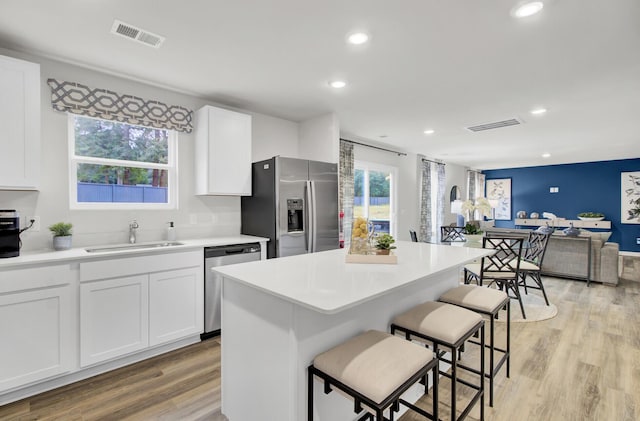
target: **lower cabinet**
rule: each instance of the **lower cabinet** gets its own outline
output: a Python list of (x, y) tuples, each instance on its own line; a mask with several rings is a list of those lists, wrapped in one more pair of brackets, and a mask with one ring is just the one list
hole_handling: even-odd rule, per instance
[(149, 294), (150, 298), (149, 319), (149, 337), (150, 345), (153, 346), (193, 334), (197, 334), (203, 332), (204, 317), (203, 312), (204, 298), (202, 274), (202, 268), (171, 271), (167, 272), (150, 274), (149, 279)]
[(148, 331), (149, 318), (148, 313), (149, 304), (148, 283), (148, 275), (130, 276), (82, 284), (80, 288), (80, 365), (83, 367), (146, 348), (149, 344)]
[(204, 296), (203, 251), (103, 260), (80, 264), (80, 366), (84, 367), (133, 353), (151, 347), (201, 333), (204, 326)]
[(75, 368), (76, 345), (75, 338), (75, 316), (73, 302), (73, 293), (70, 283), (69, 265), (12, 271), (4, 271), (0, 273), (1, 284), (0, 294), (0, 391), (7, 390), (68, 372)]

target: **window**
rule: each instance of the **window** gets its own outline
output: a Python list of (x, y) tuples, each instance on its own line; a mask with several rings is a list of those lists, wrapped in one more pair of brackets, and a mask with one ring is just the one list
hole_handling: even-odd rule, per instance
[(373, 223), (376, 233), (388, 233), (394, 236), (396, 231), (395, 210), (396, 168), (360, 161), (354, 162), (354, 209), (353, 214), (354, 218), (359, 217), (364, 217), (369, 219)]
[(70, 137), (70, 207), (77, 209), (141, 208), (150, 209), (161, 209), (176, 208), (176, 182), (177, 176), (176, 161), (176, 132), (167, 130), (133, 125), (112, 121), (74, 115), (69, 114)]

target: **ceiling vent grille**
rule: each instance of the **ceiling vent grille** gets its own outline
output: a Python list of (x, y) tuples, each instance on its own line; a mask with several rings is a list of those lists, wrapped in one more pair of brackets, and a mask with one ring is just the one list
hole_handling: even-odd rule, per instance
[(155, 48), (159, 48), (165, 40), (165, 38), (161, 36), (115, 19), (112, 28), (111, 33), (140, 43)]
[(466, 129), (472, 132), (477, 132), (511, 126), (518, 125), (522, 124), (522, 121), (516, 118), (510, 119), (496, 122), (488, 123), (467, 127)]

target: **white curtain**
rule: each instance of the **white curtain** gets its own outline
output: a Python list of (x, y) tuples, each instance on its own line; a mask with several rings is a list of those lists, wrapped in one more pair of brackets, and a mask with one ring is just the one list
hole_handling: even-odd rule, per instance
[(353, 218), (354, 190), (354, 144), (341, 140), (340, 145), (339, 178), (339, 202), (340, 210), (344, 212), (343, 224), (343, 228), (345, 247), (348, 248), (351, 236), (351, 226)]
[[(471, 170), (467, 170), (467, 200), (471, 200), (475, 202), (478, 197), (484, 197), (485, 195), (484, 191), (485, 187), (485, 175), (477, 171)], [(482, 216), (479, 211), (475, 211), (471, 218), (475, 220), (482, 219)]]
[(421, 155), (418, 155), (418, 167), (420, 178), (419, 213), (419, 222), (418, 237), (419, 241), (436, 243), (438, 240), (439, 227), (443, 224), (444, 218), (445, 196), (445, 165), (440, 163), (431, 162)]

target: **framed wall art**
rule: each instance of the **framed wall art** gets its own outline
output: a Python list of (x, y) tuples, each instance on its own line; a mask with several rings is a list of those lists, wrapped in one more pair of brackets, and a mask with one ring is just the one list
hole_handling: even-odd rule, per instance
[(511, 220), (511, 178), (503, 178), (501, 179), (487, 179), (485, 183), (486, 198), (494, 205), (494, 220)]
[(640, 224), (640, 172), (621, 172), (621, 223), (626, 224)]

